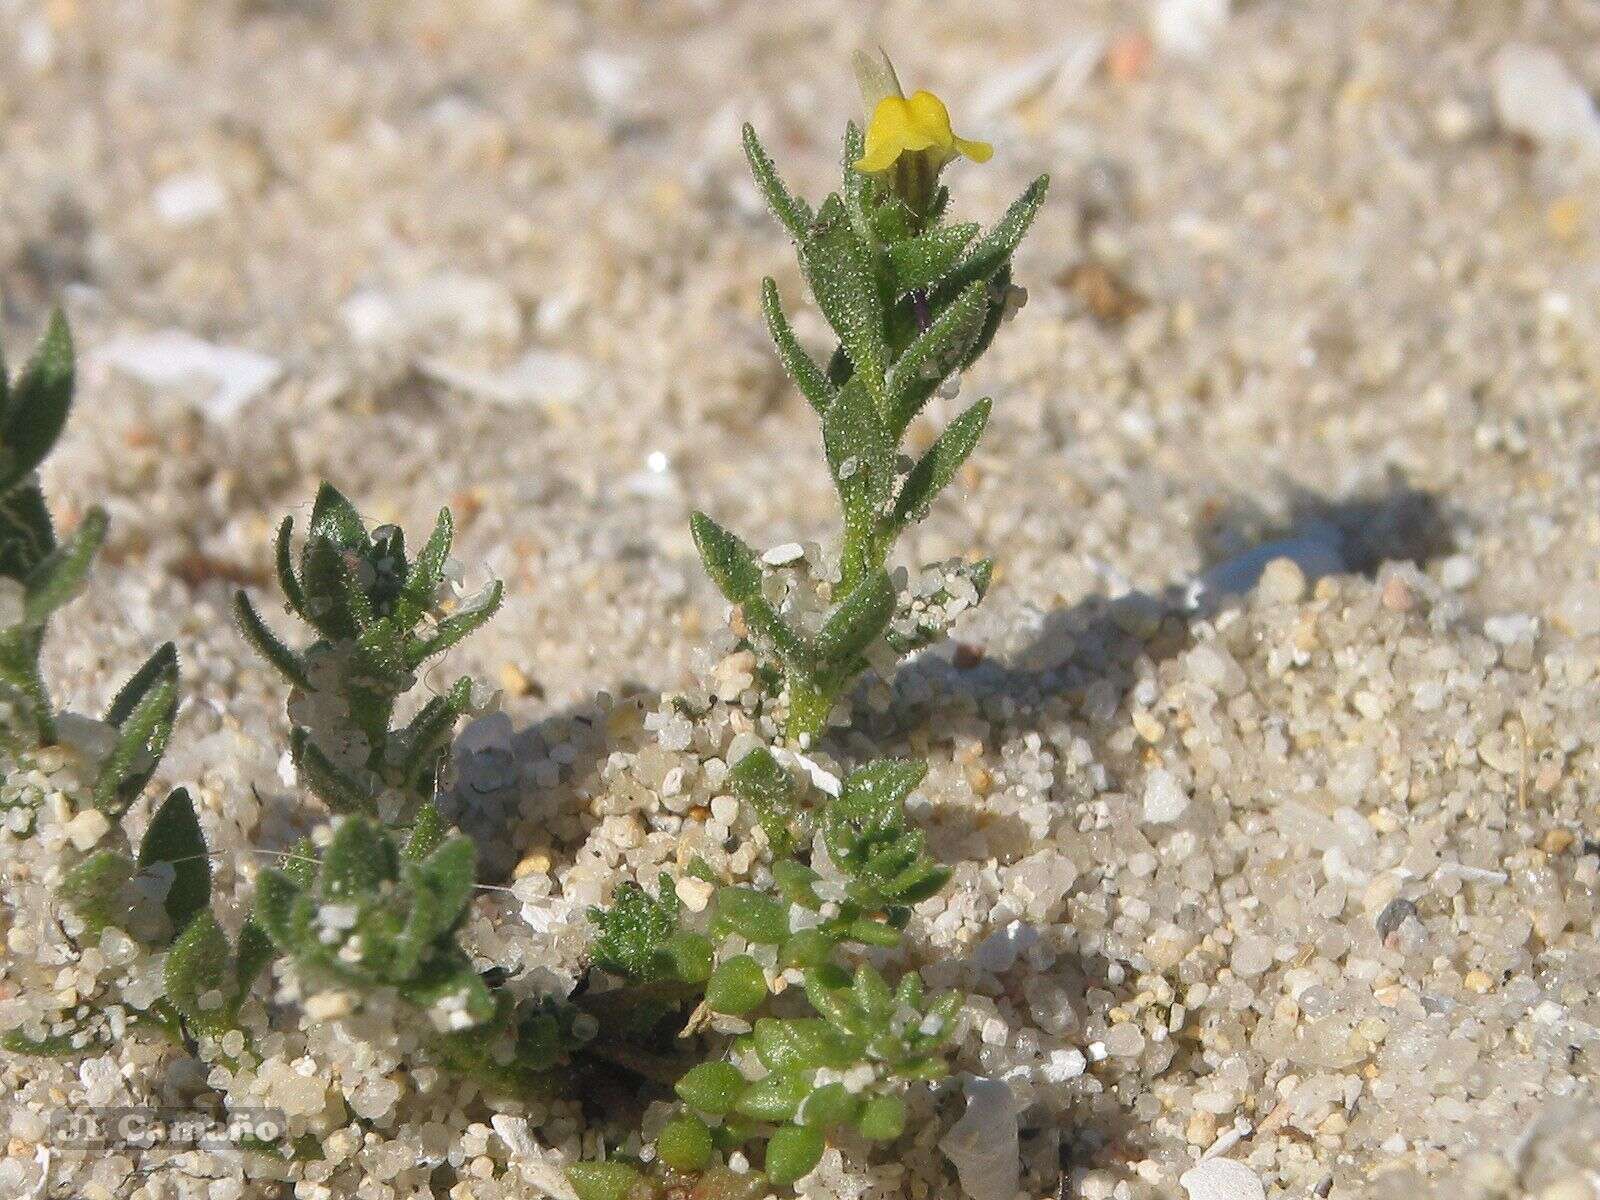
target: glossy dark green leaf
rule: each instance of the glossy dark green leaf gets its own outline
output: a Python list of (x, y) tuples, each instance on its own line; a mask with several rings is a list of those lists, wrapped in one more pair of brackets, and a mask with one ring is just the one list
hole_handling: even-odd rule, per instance
[(53, 313), (39, 347), (10, 390), (0, 420), (0, 493), (11, 489), (43, 461), (63, 430), (72, 401), (75, 368), (72, 340), (64, 315), (58, 310)]

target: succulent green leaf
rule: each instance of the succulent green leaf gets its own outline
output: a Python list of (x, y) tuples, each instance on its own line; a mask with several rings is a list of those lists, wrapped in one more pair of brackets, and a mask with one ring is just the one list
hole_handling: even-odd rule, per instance
[(700, 1172), (710, 1165), (713, 1155), (713, 1142), (710, 1129), (703, 1121), (692, 1115), (684, 1114), (670, 1119), (657, 1137), (657, 1155), (664, 1164), (674, 1170), (682, 1172)]
[(754, 1024), (753, 1037), (757, 1055), (770, 1071), (796, 1071), (826, 1068), (842, 1070), (854, 1065), (861, 1053), (860, 1043), (818, 1018), (761, 1018)]
[(274, 946), (269, 936), (254, 918), (247, 918), (241, 929), (235, 962), (233, 989), (230, 1004), (235, 1011), (248, 996), (255, 980), (270, 961), (274, 953)]
[(742, 1015), (755, 1009), (767, 998), (768, 988), (763, 970), (752, 956), (738, 955), (719, 964), (711, 975), (705, 994), (705, 1004), (714, 1012), (736, 1015)]
[(785, 1122), (793, 1119), (812, 1091), (809, 1074), (802, 1072), (774, 1072), (750, 1085), (737, 1101), (734, 1111), (752, 1120), (768, 1122)]
[(825, 413), (837, 395), (837, 391), (823, 370), (799, 343), (784, 313), (776, 284), (770, 277), (763, 281), (761, 301), (763, 312), (780, 360), (786, 372), (819, 415)]
[(825, 1130), (855, 1122), (862, 1109), (862, 1099), (848, 1091), (842, 1083), (834, 1082), (820, 1086), (808, 1096), (799, 1115), (800, 1123), (806, 1126)]
[(675, 1092), (685, 1104), (699, 1111), (720, 1116), (730, 1112), (748, 1085), (740, 1071), (729, 1062), (708, 1062), (690, 1069), (675, 1084)]
[(902, 527), (922, 520), (927, 514), (934, 499), (950, 482), (975, 447), (983, 432), (993, 404), (985, 397), (954, 420), (932, 446), (920, 458), (908, 476), (896, 501), (893, 519), (895, 526)]
[(752, 126), (746, 123), (742, 131), (744, 150), (757, 186), (771, 210), (796, 241), (803, 240), (813, 219), (810, 207), (804, 200), (792, 196), (779, 176), (772, 161), (761, 144)]
[(197, 912), (208, 907), (210, 899), (211, 873), (208, 852), (192, 801), (186, 789), (178, 788), (171, 792), (154, 813), (141, 843), (137, 864), (141, 872), (163, 863), (172, 865), (174, 877), (165, 899), (165, 909), (174, 931), (184, 930)]
[(681, 983), (693, 985), (703, 984), (710, 978), (713, 968), (714, 948), (709, 938), (701, 934), (685, 931), (679, 931), (668, 938), (663, 947), (663, 954), (668, 967), (668, 976)]
[(717, 925), (733, 930), (748, 941), (759, 944), (779, 945), (789, 937), (787, 906), (775, 898), (750, 888), (734, 887), (722, 887), (715, 894)]
[(869, 1141), (886, 1142), (896, 1140), (904, 1132), (906, 1121), (906, 1109), (904, 1101), (897, 1096), (874, 1096), (867, 1099), (856, 1121), (856, 1130)]
[(791, 1126), (785, 1126), (775, 1132), (767, 1144), (765, 1171), (771, 1182), (780, 1186), (791, 1184), (814, 1170), (820, 1161), (825, 1149), (824, 1134), (819, 1129)]

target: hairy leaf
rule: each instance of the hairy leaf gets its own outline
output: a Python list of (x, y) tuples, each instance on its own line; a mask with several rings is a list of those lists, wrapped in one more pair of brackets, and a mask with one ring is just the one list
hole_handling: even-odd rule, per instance
[(171, 864), (174, 874), (164, 905), (174, 933), (185, 929), (196, 914), (210, 905), (211, 873), (208, 852), (191, 798), (185, 789), (179, 788), (171, 792), (152, 816), (139, 850), (138, 868), (145, 872), (158, 864)]

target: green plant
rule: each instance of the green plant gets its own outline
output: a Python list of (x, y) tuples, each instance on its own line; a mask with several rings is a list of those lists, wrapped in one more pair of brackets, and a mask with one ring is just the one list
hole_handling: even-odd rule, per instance
[[(705, 917), (710, 942), (680, 927), (683, 915), (665, 875), (657, 899), (637, 887), (622, 891), (611, 911), (592, 914), (600, 927), (595, 960), (634, 980), (703, 981), (702, 1011), (754, 1021), (748, 1033), (734, 1038), (724, 1057), (692, 1067), (674, 1085), (683, 1108), (660, 1133), (653, 1166), (618, 1161), (574, 1166), (568, 1174), (581, 1200), (659, 1200), (687, 1176), (755, 1189), (790, 1184), (816, 1167), (831, 1133), (847, 1129), (870, 1141), (893, 1141), (905, 1127), (904, 1087), (945, 1075), (944, 1047), (952, 1034), (962, 998), (953, 992), (927, 997), (915, 971), (890, 984), (868, 961), (847, 961), (866, 947), (898, 947), (913, 904), (939, 892), (950, 873), (927, 856), (924, 836), (906, 820), (904, 804), (926, 771), (919, 765), (893, 761), (874, 762), (848, 775), (836, 796), (813, 813), (801, 805), (798, 786), (769, 750), (755, 749), (730, 774), (736, 790), (784, 856), (773, 863), (771, 887), (716, 887)], [(801, 861), (796, 829), (820, 827), (825, 861)], [(745, 1174), (732, 1170), (729, 1155), (761, 1144), (762, 1171)], [(696, 947), (692, 972), (675, 972), (685, 942)], [(709, 947), (714, 967), (698, 951)]]
[(397, 700), (414, 685), (419, 667), (484, 624), (500, 606), (503, 586), (496, 580), (470, 600), (457, 604), (445, 578), (454, 525), (448, 509), (441, 511), (431, 536), (413, 562), (407, 558), (403, 530), (389, 525), (370, 531), (351, 503), (332, 486), (324, 483), (316, 498), (297, 571), (291, 553), (292, 518), (284, 518), (275, 541), (277, 574), (290, 609), (320, 636), (298, 654), (271, 633), (242, 589), (235, 596), (235, 613), (243, 634), (294, 688), (289, 701), (292, 757), (307, 786), (336, 812), (380, 815), (389, 821), (406, 820), (431, 797), (458, 719), (471, 708), (472, 681), (460, 678), (448, 691), (429, 700), (402, 729), (389, 728)]
[(1042, 203), (1049, 180), (1036, 179), (992, 229), (947, 221), (949, 190), (937, 184), (938, 173), (958, 152), (985, 159), (988, 148), (953, 137), (943, 105), (926, 91), (906, 100), (885, 58), (862, 69), (864, 95), (874, 108), (866, 139), (853, 123), (846, 131), (843, 187), (815, 209), (788, 191), (752, 128), (745, 126), (744, 147), (759, 189), (797, 246), (800, 265), (814, 298), (840, 341), (824, 367), (804, 349), (788, 323), (773, 279), (763, 281), (762, 305), (779, 358), (820, 419), (825, 461), (838, 494), (843, 520), (838, 577), (815, 582), (799, 574), (771, 572), (751, 547), (702, 512), (692, 515), (692, 532), (706, 569), (726, 600), (739, 607), (750, 638), (784, 680), (788, 737), (803, 742), (822, 730), (835, 703), (870, 661), (890, 661), (940, 639), (955, 615), (981, 600), (992, 574), (991, 561), (924, 567), (932, 582), (898, 593), (885, 567), (899, 535), (925, 515), (974, 449), (990, 414), (990, 400), (981, 400), (959, 415), (913, 465), (902, 461), (900, 448), (910, 425), (939, 388), (977, 361), (1021, 296), (1011, 284), (1011, 257)]
[[(218, 1036), (238, 1026), (239, 1013), (256, 979), (272, 957), (272, 946), (256, 923), (246, 920), (236, 945), (231, 945), (211, 909), (212, 875), (207, 847), (189, 794), (182, 788), (172, 791), (152, 814), (136, 858), (108, 848), (88, 854), (64, 875), (57, 894), (81, 918), (86, 932), (96, 937), (109, 927), (121, 930), (152, 948), (166, 950), (163, 972), (165, 995), (131, 1014), (135, 1023), (179, 1041), (192, 1032)], [(19, 1053), (57, 1055), (105, 1048), (114, 1038), (90, 1005), (73, 1019), (39, 1037), (17, 1029), (4, 1036), (3, 1047)]]
[(470, 840), (457, 835), (435, 843), (426, 826), (419, 826), (401, 850), (391, 835), (372, 820), (352, 814), (341, 819), (315, 872), (274, 869), (263, 870), (257, 882), (256, 917), (276, 947), (307, 973), (361, 990), (393, 987), (407, 1001), (428, 1010), (441, 1030), (468, 1028), (488, 1021), (495, 1014), (495, 999), (453, 937), (467, 911), (474, 884), (474, 851)]
[[(60, 720), (39, 669), (39, 658), (50, 617), (80, 592), (108, 527), (104, 509), (91, 506), (72, 535), (59, 542), (36, 472), (63, 432), (73, 399), (75, 367), (72, 339), (64, 316), (54, 313), (37, 351), (13, 381), (0, 358), (0, 697), (18, 705), (36, 743), (52, 744), (61, 736)], [(113, 732), (94, 790), (96, 805), (117, 814), (144, 788), (169, 739), (177, 701), (177, 659), (170, 642), (158, 649), (120, 692), (103, 719)]]

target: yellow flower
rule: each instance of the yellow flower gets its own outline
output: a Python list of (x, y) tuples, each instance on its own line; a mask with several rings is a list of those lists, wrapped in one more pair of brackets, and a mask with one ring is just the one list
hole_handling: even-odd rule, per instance
[(897, 95), (887, 95), (877, 103), (865, 135), (865, 153), (853, 165), (857, 171), (875, 174), (891, 170), (905, 154), (921, 154), (934, 176), (949, 162), (960, 154), (980, 164), (992, 157), (992, 147), (986, 143), (958, 137), (953, 132), (947, 108), (936, 95), (921, 89), (908, 99)]

